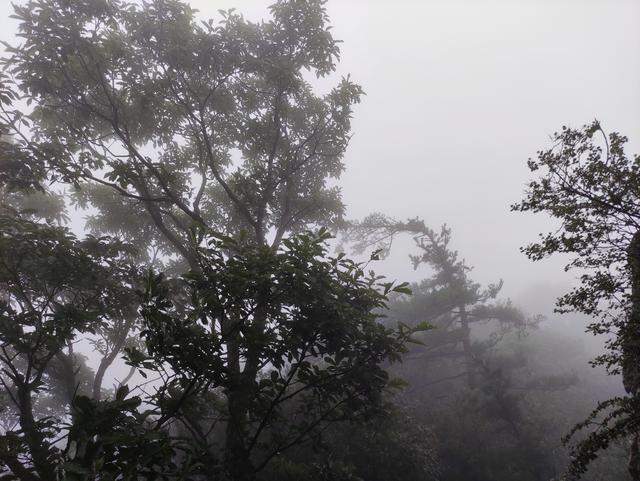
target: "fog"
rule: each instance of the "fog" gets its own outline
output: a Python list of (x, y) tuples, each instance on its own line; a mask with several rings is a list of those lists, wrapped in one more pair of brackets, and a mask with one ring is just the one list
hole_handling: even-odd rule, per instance
[[(555, 286), (559, 293), (572, 283), (573, 276), (562, 274), (563, 259), (553, 259), (533, 264), (518, 251), (539, 233), (557, 227), (542, 216), (526, 216), (510, 213), (509, 206), (521, 198), (529, 174), (525, 161), (550, 144), (549, 136), (564, 125), (579, 126), (598, 118), (606, 131), (618, 131), (630, 138), (629, 152), (639, 151), (640, 139), (640, 3), (632, 0), (598, 0), (444, 1), (328, 0), (327, 7), (334, 36), (341, 41), (341, 61), (335, 74), (314, 83), (325, 90), (347, 74), (364, 87), (366, 96), (355, 109), (351, 142), (345, 156), (346, 169), (340, 180), (348, 217), (357, 219), (377, 210), (399, 219), (420, 216), (433, 227), (446, 223), (453, 229), (454, 245), (474, 268), (474, 278), (483, 283), (505, 280), (503, 293), (527, 306), (530, 289), (537, 285)], [(202, 19), (216, 18), (218, 9), (235, 8), (253, 22), (268, 17), (269, 0), (190, 0)], [(407, 269), (405, 249), (397, 248), (382, 269), (391, 277), (414, 281), (422, 276)], [(11, 1), (1, 0), (0, 40), (13, 41), (16, 25), (10, 18)]]
[[(365, 96), (353, 108), (348, 147), (343, 155), (344, 172), (330, 183), (339, 187), (349, 220), (358, 221), (378, 211), (399, 222), (418, 217), (437, 232), (445, 223), (451, 230), (451, 243), (444, 246), (473, 268), (469, 273), (454, 261), (423, 253), (406, 229), (394, 237), (391, 253), (370, 267), (393, 281), (413, 283), (415, 302), (403, 290), (391, 291), (389, 320), (409, 323), (423, 347), (410, 346), (403, 364), (381, 354), (375, 364), (408, 381), (406, 390), (389, 397), (398, 409), (382, 422), (382, 440), (375, 436), (375, 414), (353, 430), (329, 427), (330, 446), (348, 446), (325, 455), (319, 439), (309, 437), (313, 449), (292, 442), (291, 454), (283, 457), (279, 446), (269, 457), (264, 454), (286, 432), (270, 417), (295, 375), (293, 356), (267, 359), (253, 376), (262, 383), (271, 368), (273, 386), (283, 385), (259, 426), (250, 445), (258, 454), (235, 458), (245, 445), (229, 445), (231, 421), (215, 413), (232, 388), (209, 380), (192, 410), (204, 420), (215, 419), (204, 436), (192, 421), (161, 426), (170, 438), (203, 437), (206, 459), (193, 479), (240, 481), (286, 479), (377, 481), (366, 466), (397, 455), (399, 464), (390, 464), (395, 477), (407, 468), (407, 479), (451, 479), (474, 471), (464, 463), (490, 464), (494, 451), (507, 458), (531, 452), (531, 471), (523, 481), (560, 481), (563, 468), (570, 456), (559, 440), (600, 402), (625, 394), (619, 369), (608, 376), (602, 364), (593, 369), (589, 364), (621, 330), (616, 321), (598, 337), (584, 331), (593, 318), (583, 313), (560, 314), (554, 311), (557, 298), (579, 285), (582, 271), (564, 270), (571, 257), (560, 253), (534, 263), (520, 250), (544, 232), (557, 232), (565, 225), (544, 213), (512, 212), (510, 206), (523, 200), (532, 175), (526, 161), (554, 144), (553, 134), (568, 126), (577, 130), (597, 119), (606, 133), (617, 132), (628, 137), (627, 156), (640, 152), (640, 2), (633, 0), (413, 0), (327, 0), (326, 9), (333, 37), (340, 40), (337, 70), (320, 79), (307, 70), (303, 75), (319, 93), (328, 93), (344, 76), (363, 87)], [(118, 356), (104, 375), (104, 395), (107, 399), (130, 370), (143, 406), (154, 406), (161, 422), (175, 415), (144, 389), (148, 384), (174, 402), (177, 391), (189, 394), (186, 378), (173, 385), (180, 344), (175, 340), (176, 351), (158, 351), (144, 363)], [(122, 232), (154, 254), (135, 261), (167, 272), (168, 279), (186, 265), (200, 275), (192, 258), (151, 234), (145, 210), (109, 211), (107, 216), (131, 215), (132, 228), (85, 226), (87, 215), (102, 211), (91, 206), (71, 211), (68, 227), (81, 238), (89, 231)], [(125, 348), (149, 349), (150, 317), (164, 336), (169, 315), (198, 317), (186, 306), (196, 298), (177, 290), (156, 312), (147, 297), (143, 324), (131, 324), (114, 353)], [(220, 10), (235, 9), (254, 23), (270, 18), (271, 0), (188, 0), (200, 20), (221, 19)], [(587, 481), (626, 479), (627, 447), (640, 436), (636, 429), (615, 440), (587, 477)], [(86, 356), (73, 376), (91, 376), (101, 363), (95, 339), (100, 329), (83, 332), (74, 348)], [(11, 1), (0, 0), (0, 40), (12, 44), (20, 43)], [(367, 261), (374, 245), (357, 254), (353, 246), (361, 232), (343, 242), (349, 256)], [(294, 401), (279, 412), (280, 419), (295, 420), (302, 401)], [(443, 309), (438, 303), (463, 291), (472, 298)], [(0, 454), (0, 473), (4, 467), (26, 481), (46, 480), (45, 476), (23, 477)], [(26, 450), (15, 457), (24, 465), (40, 469), (36, 458)], [(209, 334), (227, 336), (221, 320), (212, 315)], [(465, 282), (486, 286), (503, 281), (497, 297)], [(229, 231), (235, 233), (243, 223), (227, 212)], [(54, 401), (40, 401), (36, 408), (57, 413)], [(317, 363), (332, 363), (333, 352), (315, 354)], [(478, 361), (463, 387), (461, 367), (470, 370), (470, 360)], [(459, 336), (454, 344), (438, 344), (437, 335)], [(217, 347), (219, 357), (227, 363), (233, 347)], [(511, 480), (508, 467), (495, 472), (495, 480)], [(468, 327), (466, 307), (482, 321)], [(71, 407), (58, 416), (78, 422)], [(80, 379), (74, 389), (83, 396), (88, 389)], [(183, 461), (191, 455), (172, 452), (171, 458)], [(414, 269), (409, 255), (424, 255)], [(422, 320), (431, 323), (435, 333), (420, 327)], [(328, 474), (309, 474), (321, 464)], [(64, 389), (51, 380), (49, 393)], [(312, 296), (289, 301), (312, 304)], [(246, 370), (251, 356), (236, 362)], [(376, 461), (377, 443), (387, 443)], [(201, 182), (193, 170), (187, 182)], [(429, 468), (422, 472), (411, 470), (420, 463)], [(462, 342), (464, 355), (451, 353)], [(237, 467), (260, 465), (250, 473)], [(219, 250), (227, 255), (234, 249), (224, 245)], [(70, 340), (67, 356), (76, 357)], [(251, 433), (251, 419), (241, 430)], [(478, 481), (495, 481), (478, 473)], [(219, 444), (227, 450), (216, 458)], [(49, 446), (67, 446), (58, 439)], [(149, 359), (161, 365), (155, 372)], [(466, 424), (473, 411), (479, 417)], [(68, 446), (57, 452), (69, 456)], [(344, 478), (330, 478), (338, 470)], [(524, 475), (514, 467), (512, 476)], [(10, 431), (4, 423), (0, 435)]]
[[(398, 218), (421, 216), (433, 227), (445, 223), (453, 228), (455, 245), (475, 269), (474, 275), (480, 282), (493, 282), (497, 274), (505, 280), (504, 294), (525, 301), (529, 287), (538, 284), (557, 285), (560, 290), (573, 278), (561, 274), (562, 259), (553, 259), (533, 265), (518, 250), (540, 233), (555, 226), (541, 217), (510, 214), (508, 206), (520, 199), (529, 174), (525, 161), (550, 144), (549, 136), (564, 125), (579, 126), (597, 118), (607, 130), (616, 130), (630, 138), (629, 152), (636, 152), (640, 135), (640, 33), (640, 4), (635, 1), (428, 1), (385, 1), (329, 0), (327, 6), (335, 37), (343, 41), (338, 71), (320, 86), (332, 86), (341, 75), (349, 75), (364, 88), (366, 95), (354, 111), (353, 138), (345, 157), (346, 170), (340, 181), (349, 217), (358, 219), (376, 210)], [(244, 0), (241, 5), (233, 1), (190, 1), (204, 19), (215, 17), (217, 9), (236, 8), (253, 21), (266, 17), (269, 1)], [(383, 268), (393, 277), (421, 276), (407, 272), (406, 255), (400, 250)]]

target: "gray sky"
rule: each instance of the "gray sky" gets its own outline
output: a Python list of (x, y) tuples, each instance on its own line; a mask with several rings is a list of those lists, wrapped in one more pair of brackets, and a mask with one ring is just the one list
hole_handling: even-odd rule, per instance
[[(475, 278), (484, 283), (502, 277), (505, 281), (504, 294), (528, 305), (525, 294), (532, 285), (542, 286), (550, 292), (568, 283), (559, 259), (532, 265), (517, 249), (551, 225), (547, 219), (509, 213), (509, 205), (520, 198), (528, 175), (525, 161), (549, 143), (549, 135), (564, 124), (578, 126), (598, 117), (606, 130), (617, 130), (630, 137), (629, 155), (640, 151), (640, 2), (636, 0), (501, 0), (433, 1), (329, 0), (328, 7), (336, 38), (343, 40), (342, 59), (335, 81), (348, 73), (365, 88), (367, 96), (356, 110), (353, 126), (354, 136), (346, 157), (347, 170), (341, 181), (350, 218), (358, 218), (377, 210), (399, 218), (421, 216), (434, 228), (446, 221), (454, 230), (454, 245), (475, 269)], [(266, 15), (269, 0), (191, 0), (204, 18), (217, 17), (216, 9), (235, 7), (254, 21)], [(416, 280), (425, 273), (412, 273), (405, 254), (410, 242), (403, 242), (392, 257), (376, 268), (401, 279)], [(0, 0), (0, 38), (12, 39), (15, 26), (9, 19), (10, 0)]]

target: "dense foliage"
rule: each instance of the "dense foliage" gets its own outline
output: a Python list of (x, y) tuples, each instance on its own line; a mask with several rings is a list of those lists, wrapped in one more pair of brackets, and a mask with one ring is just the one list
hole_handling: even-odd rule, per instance
[[(624, 442), (632, 440), (631, 476), (638, 477), (638, 344), (640, 257), (637, 203), (638, 160), (624, 156), (625, 138), (614, 133), (598, 144), (599, 124), (556, 134), (554, 146), (528, 165), (541, 173), (515, 210), (551, 213), (563, 226), (524, 250), (533, 260), (557, 253), (573, 254), (569, 267), (585, 269), (581, 287), (561, 298), (559, 306), (593, 316), (592, 332), (613, 334), (608, 353), (596, 361), (623, 376), (628, 395), (606, 401), (581, 425), (588, 437), (571, 453), (559, 441), (590, 408), (590, 400), (610, 397), (612, 386), (582, 368), (586, 355), (560, 332), (539, 329), (541, 320), (500, 297), (502, 281), (483, 287), (471, 278), (471, 269), (453, 248), (450, 228), (432, 229), (418, 218), (400, 221), (375, 213), (358, 222), (346, 222), (338, 180), (351, 133), (352, 110), (364, 92), (347, 76), (326, 94), (318, 94), (308, 78), (330, 76), (340, 56), (322, 0), (275, 0), (268, 19), (254, 24), (235, 11), (220, 11), (217, 20), (202, 21), (184, 0), (25, 0), (14, 7), (19, 33), (16, 45), (7, 45), (0, 87), (0, 478), (28, 481), (168, 480), (459, 481), (558, 481), (571, 460), (571, 475), (599, 481), (625, 480)], [(415, 243), (410, 265), (428, 273), (414, 284), (388, 282), (369, 270), (370, 263), (388, 255), (398, 235), (410, 235)], [(366, 255), (364, 263), (330, 252), (330, 229), (342, 235), (343, 247)], [(85, 233), (73, 235), (71, 218), (86, 214)]]
[[(364, 272), (361, 266), (343, 257), (325, 258), (325, 235), (302, 235), (285, 241), (281, 252), (262, 246), (212, 242), (199, 249), (200, 268), (169, 288), (155, 274), (148, 274), (142, 311), (141, 333), (145, 350), (128, 348), (130, 364), (159, 377), (153, 394), (130, 395), (126, 385), (120, 385), (113, 398), (105, 401), (78, 392), (73, 346), (79, 334), (96, 333), (117, 318), (126, 318), (135, 302), (137, 271), (122, 253), (125, 246), (106, 239), (76, 240), (62, 228), (54, 228), (20, 219), (3, 218), (0, 254), (3, 293), (1, 330), (3, 375), (1, 379), (19, 424), (2, 435), (2, 463), (23, 479), (94, 479), (99, 474), (101, 479), (178, 478), (192, 470), (194, 476), (206, 469), (234, 479), (251, 479), (274, 458), (293, 446), (317, 438), (331, 422), (367, 420), (385, 406), (382, 394), (391, 384), (380, 363), (396, 361), (414, 329), (401, 328), (397, 332), (377, 322), (388, 292), (405, 290)], [(34, 405), (43, 403), (65, 379), (67, 410), (52, 412)], [(194, 436), (187, 447), (181, 435), (173, 435), (170, 424), (179, 423)], [(198, 419), (191, 416), (198, 402), (201, 410)], [(206, 395), (218, 398), (218, 402), (203, 403)], [(216, 424), (225, 424), (224, 433), (215, 431)], [(63, 449), (55, 439), (68, 438)], [(71, 373), (57, 373), (64, 367)]]
[[(7, 408), (18, 421), (2, 432), (0, 462), (22, 480), (55, 479), (60, 468), (69, 480), (88, 465), (115, 474), (128, 472), (144, 473), (139, 464), (128, 470), (116, 453), (125, 451), (126, 442), (139, 443), (130, 418), (137, 420), (137, 397), (125, 401), (126, 387), (120, 388), (113, 402), (98, 403), (99, 396), (87, 397), (101, 388), (100, 368), (94, 377), (86, 372), (83, 358), (75, 353), (74, 346), (80, 337), (88, 334), (105, 338), (123, 336), (121, 322), (130, 317), (137, 307), (136, 284), (140, 276), (137, 267), (129, 262), (130, 247), (112, 239), (91, 237), (79, 242), (65, 228), (51, 227), (18, 217), (2, 216), (0, 220), (0, 284), (2, 288), (0, 331), (2, 373), (0, 377)], [(62, 446), (57, 442), (67, 437), (69, 442)]]
[(397, 362), (411, 333), (424, 327), (389, 329), (378, 322), (379, 313), (386, 308), (387, 294), (406, 290), (404, 286), (385, 283), (372, 274), (366, 275), (363, 267), (344, 257), (327, 258), (324, 243), (328, 235), (322, 231), (316, 236), (305, 234), (285, 240), (282, 249), (274, 252), (270, 247), (211, 241), (199, 250), (200, 269), (186, 275), (189, 304), (181, 307), (170, 300), (175, 293), (165, 289), (157, 277), (149, 278), (148, 297), (143, 308), (142, 334), (149, 354), (133, 353), (134, 363), (157, 373), (162, 380), (153, 399), (163, 419), (173, 415), (187, 397), (202, 392), (224, 393), (229, 401), (222, 411), (203, 405), (209, 420), (179, 418), (188, 429), (192, 428), (198, 442), (205, 451), (218, 442), (214, 427), (222, 421), (225, 425), (225, 462), (234, 479), (248, 479), (264, 468), (270, 460), (292, 447), (315, 438), (332, 422), (369, 419), (386, 404), (382, 395), (391, 382), (381, 363)]

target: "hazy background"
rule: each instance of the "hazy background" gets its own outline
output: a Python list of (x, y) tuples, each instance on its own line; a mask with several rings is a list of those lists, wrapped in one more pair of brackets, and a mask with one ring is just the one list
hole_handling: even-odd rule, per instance
[[(579, 126), (599, 118), (605, 131), (618, 131), (629, 137), (628, 156), (640, 153), (640, 0), (327, 0), (334, 37), (342, 40), (341, 61), (335, 74), (328, 79), (311, 79), (320, 91), (327, 91), (348, 73), (367, 93), (355, 110), (352, 130), (354, 135), (345, 158), (346, 170), (339, 181), (349, 219), (358, 219), (377, 211), (401, 220), (418, 216), (434, 229), (446, 222), (453, 230), (453, 245), (474, 269), (471, 278), (483, 284), (505, 280), (501, 298), (509, 297), (529, 314), (546, 314), (550, 320), (527, 338), (501, 342), (485, 360), (504, 364), (509, 382), (513, 381), (513, 406), (528, 406), (524, 433), (544, 440), (544, 456), (565, 456), (558, 439), (577, 421), (584, 418), (599, 401), (623, 394), (620, 378), (590, 369), (588, 361), (602, 353), (604, 338), (583, 334), (587, 318), (577, 315), (558, 316), (552, 313), (555, 298), (570, 288), (577, 273), (565, 273), (561, 256), (533, 264), (518, 249), (536, 238), (538, 233), (557, 228), (548, 217), (510, 213), (510, 205), (520, 200), (531, 175), (525, 161), (550, 145), (550, 135), (564, 125)], [(455, 384), (433, 384), (464, 367), (461, 363), (408, 361), (398, 375), (411, 381), (402, 398), (424, 416), (416, 426), (448, 428), (436, 433), (441, 444), (463, 459), (467, 450), (492, 465), (491, 453), (510, 451), (512, 440), (491, 434), (507, 417), (489, 416), (468, 398), (461, 404), (454, 399), (466, 388)], [(417, 281), (429, 276), (429, 272), (412, 270), (407, 255), (414, 249), (410, 237), (396, 240), (391, 257), (373, 266), (377, 272), (399, 280)], [(189, 0), (203, 19), (220, 18), (217, 9), (235, 8), (255, 22), (267, 16), (270, 0)], [(576, 377), (575, 385), (557, 391), (532, 388), (520, 399), (516, 392), (537, 376), (561, 376), (568, 373)], [(11, 0), (0, 0), (0, 39), (16, 44), (16, 22), (10, 19)], [(130, 368), (118, 358), (104, 380), (105, 387), (124, 377)], [(95, 369), (100, 358), (86, 341), (75, 350), (88, 356), (87, 365)], [(469, 426), (454, 421), (471, 405), (475, 419)], [(73, 215), (73, 228), (81, 232), (83, 212)], [(486, 340), (491, 333), (474, 331), (475, 340)], [(602, 472), (617, 464), (607, 458)], [(138, 373), (131, 384), (144, 381)], [(606, 479), (619, 479), (615, 473)]]
[[(533, 265), (517, 249), (553, 225), (545, 218), (509, 213), (509, 205), (519, 199), (529, 175), (525, 160), (549, 144), (549, 135), (564, 124), (578, 126), (598, 117), (606, 130), (617, 130), (630, 137), (629, 155), (640, 151), (640, 0), (409, 1), (328, 0), (328, 9), (336, 38), (343, 40), (341, 63), (335, 78), (317, 83), (324, 90), (348, 73), (364, 87), (367, 95), (355, 113), (352, 141), (345, 160), (347, 168), (341, 181), (349, 218), (359, 218), (375, 210), (400, 218), (422, 216), (433, 228), (445, 222), (453, 228), (454, 245), (475, 269), (474, 278), (484, 283), (504, 278), (504, 294), (526, 307), (540, 306), (545, 297), (550, 301), (570, 283), (571, 276), (563, 274), (559, 258)], [(253, 21), (265, 17), (270, 0), (191, 0), (203, 18), (217, 18), (217, 10), (235, 7)], [(417, 280), (425, 274), (411, 272), (406, 256), (410, 241), (398, 242), (394, 255), (375, 269), (405, 280)], [(0, 0), (0, 39), (15, 42), (15, 24), (8, 17), (12, 10), (10, 0)]]

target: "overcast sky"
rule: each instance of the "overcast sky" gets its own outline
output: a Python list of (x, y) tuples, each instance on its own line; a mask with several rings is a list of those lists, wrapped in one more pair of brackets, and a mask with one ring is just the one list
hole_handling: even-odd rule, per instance
[[(567, 283), (559, 260), (532, 265), (517, 248), (551, 226), (548, 220), (509, 212), (509, 205), (520, 198), (529, 175), (525, 160), (549, 144), (549, 135), (564, 124), (577, 126), (598, 118), (606, 130), (619, 130), (631, 139), (628, 154), (640, 152), (640, 0), (416, 1), (329, 0), (328, 7), (336, 38), (342, 39), (342, 59), (335, 80), (348, 73), (364, 87), (367, 95), (355, 111), (354, 136), (345, 160), (347, 169), (341, 181), (350, 219), (360, 217), (377, 210), (399, 218), (421, 216), (434, 228), (445, 222), (453, 228), (455, 246), (475, 269), (475, 278), (482, 282), (504, 278), (504, 293), (528, 305), (524, 297), (532, 286), (547, 286), (551, 291)], [(204, 18), (217, 18), (217, 9), (235, 7), (254, 21), (267, 15), (268, 0), (191, 0)], [(416, 279), (425, 274), (411, 272), (405, 252), (400, 249), (381, 268), (394, 277)], [(10, 0), (0, 0), (0, 37), (11, 41), (15, 27), (9, 19)]]

